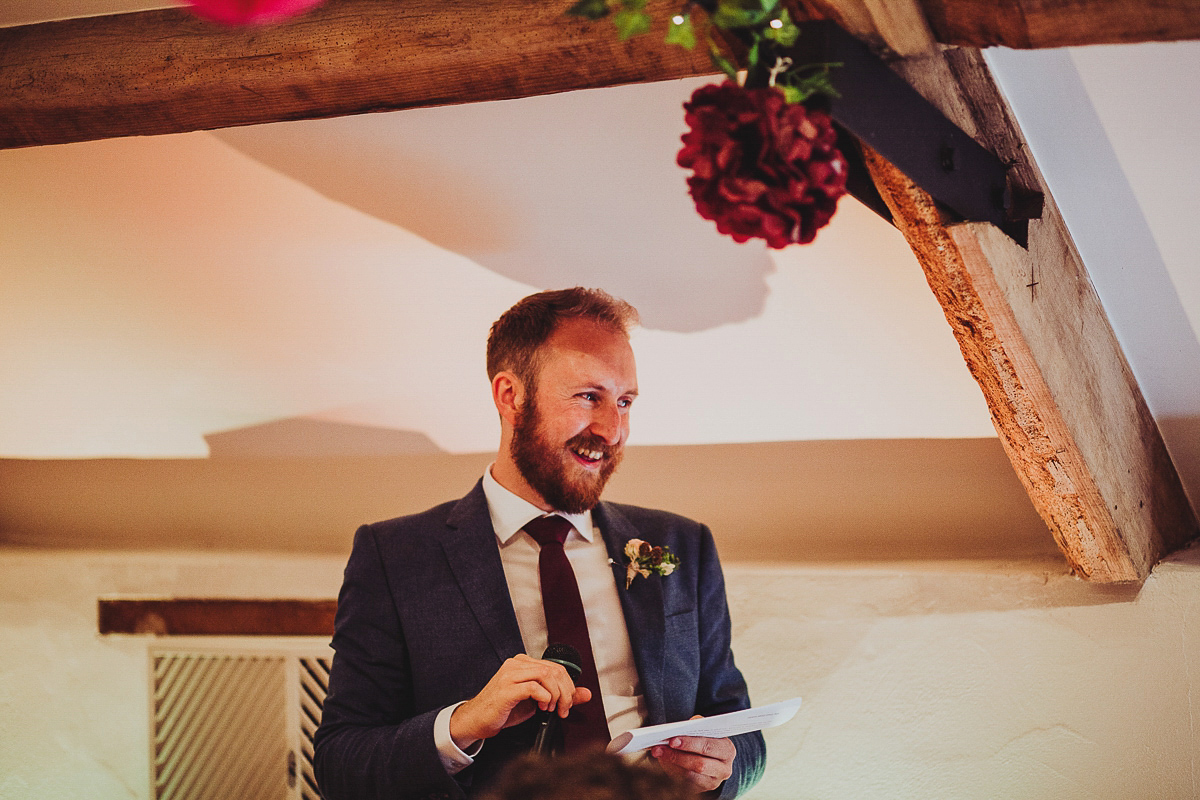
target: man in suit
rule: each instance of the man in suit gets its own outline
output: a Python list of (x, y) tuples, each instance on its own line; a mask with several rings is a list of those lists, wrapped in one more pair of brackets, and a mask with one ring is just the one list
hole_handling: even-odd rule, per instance
[[(496, 460), (467, 496), (416, 515), (364, 526), (356, 534), (338, 603), (329, 691), (315, 742), (315, 772), (326, 800), (471, 797), (534, 740), (537, 710), (563, 717), (568, 746), (599, 742), (635, 727), (749, 708), (746, 684), (733, 661), (723, 577), (709, 529), (670, 513), (599, 501), (601, 493), (623, 453), (638, 381), (627, 329), (637, 318), (632, 307), (597, 290), (572, 289), (527, 296), (495, 322), (488, 341), (488, 369), (502, 437)], [(648, 755), (700, 791), (731, 799), (757, 782), (765, 759), (764, 739), (757, 732), (726, 739), (678, 737)], [(584, 671), (577, 688), (561, 664), (538, 658), (569, 608), (578, 608)], [(679, 558), (675, 571), (628, 575), (627, 543), (638, 538)], [(549, 593), (562, 574), (545, 572), (551, 559), (561, 558), (571, 596)], [(559, 531), (548, 540), (542, 530), (548, 524)]]

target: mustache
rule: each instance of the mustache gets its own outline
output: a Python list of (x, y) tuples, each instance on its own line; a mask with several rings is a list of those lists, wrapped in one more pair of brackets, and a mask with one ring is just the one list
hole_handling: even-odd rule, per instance
[(581, 449), (594, 451), (602, 453), (605, 458), (611, 457), (615, 455), (619, 452), (619, 446), (612, 446), (607, 444), (602, 438), (592, 434), (586, 433), (582, 433), (566, 441), (566, 447), (573, 449)]

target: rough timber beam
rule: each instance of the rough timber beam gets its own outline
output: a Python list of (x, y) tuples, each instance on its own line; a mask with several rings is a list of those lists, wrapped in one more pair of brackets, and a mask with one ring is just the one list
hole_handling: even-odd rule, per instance
[(927, 51), (929, 37), (942, 44), (980, 48), (995, 46), (1028, 49), (1097, 44), (1200, 39), (1200, 4), (1193, 0), (1157, 0), (1148, 3), (1137, 0), (783, 0), (802, 18), (832, 19), (854, 35), (877, 46), (886, 45), (898, 55), (909, 56)]
[[(415, 107), (501, 99), (714, 73), (702, 47), (692, 53), (662, 43), (662, 30), (621, 43), (607, 20), (591, 23), (562, 16), (569, 0), (539, 3), (516, 0), (331, 0), (309, 14), (276, 27), (228, 30), (204, 22), (181, 10), (152, 11), (0, 29), (0, 149), (123, 136), (169, 133)], [(931, 51), (935, 42), (952, 45), (1030, 47), (1200, 38), (1200, 3), (1190, 0), (1157, 0), (1153, 5), (1125, 0), (786, 0), (799, 19), (832, 18), (857, 36), (905, 56)], [(648, 9), (660, 24), (683, 4), (677, 0), (650, 0)]]
[(996, 428), (1017, 473), (1077, 575), (1101, 582), (1142, 581), (1158, 559), (1198, 536), (1197, 521), (1155, 424), (1063, 221), (978, 50), (961, 49), (895, 63), (895, 68), (953, 121), (1014, 166), (1020, 185), (1047, 193), (1043, 217), (1030, 223), (1028, 252), (987, 223), (946, 223), (931, 197), (875, 153), (867, 152), (867, 163), (898, 227), (904, 232), (947, 316), (970, 370), (982, 388)]
[(1193, 0), (1049, 0), (925, 0), (924, 4), (935, 38), (943, 43), (980, 48), (997, 45), (1020, 49), (1044, 48), (1113, 43), (1132, 43), (1148, 41), (1175, 41), (1200, 38), (1200, 4)]
[[(662, 43), (662, 32), (619, 43), (608, 21), (593, 23), (564, 17), (565, 3), (510, 0), (331, 0), (311, 13), (276, 27), (223, 29), (181, 10), (152, 11), (0, 29), (0, 147), (7, 148), (125, 136), (169, 133), (426, 106), (504, 99), (713, 73), (707, 54)], [(664, 26), (674, 4), (652, 0), (648, 8)]]

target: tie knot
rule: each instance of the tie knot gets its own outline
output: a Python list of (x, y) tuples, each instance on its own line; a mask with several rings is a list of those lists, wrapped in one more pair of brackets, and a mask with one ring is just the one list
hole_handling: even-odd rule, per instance
[(563, 517), (556, 515), (552, 515), (533, 519), (523, 529), (543, 547), (552, 541), (562, 545), (572, 527), (571, 523)]

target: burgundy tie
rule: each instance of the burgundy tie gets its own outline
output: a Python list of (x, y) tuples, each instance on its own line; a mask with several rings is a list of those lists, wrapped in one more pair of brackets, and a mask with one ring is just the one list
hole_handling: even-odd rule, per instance
[(549, 642), (568, 644), (577, 649), (581, 657), (581, 675), (575, 684), (591, 689), (593, 699), (585, 704), (573, 707), (564, 725), (566, 750), (571, 751), (606, 745), (610, 738), (601, 699), (597, 671), (590, 641), (583, 605), (574, 572), (565, 553), (563, 545), (572, 524), (561, 516), (553, 515), (532, 520), (523, 529), (540, 544), (539, 573)]

